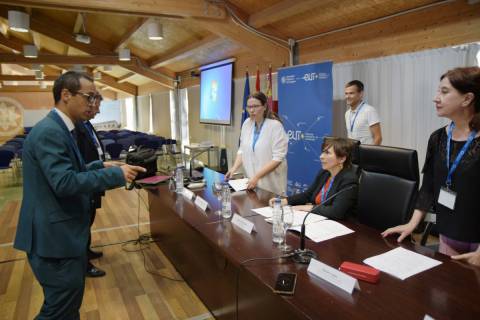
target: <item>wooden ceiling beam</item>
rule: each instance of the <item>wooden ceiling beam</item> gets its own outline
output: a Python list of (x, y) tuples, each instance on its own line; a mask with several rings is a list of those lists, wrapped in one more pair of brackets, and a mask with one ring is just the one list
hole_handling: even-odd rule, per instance
[(124, 46), (130, 39), (149, 19), (144, 17), (140, 17), (136, 22), (122, 37), (120, 41), (117, 44), (114, 49), (114, 51), (118, 51), (118, 49)]
[(101, 74), (101, 79), (95, 80), (95, 82), (98, 82), (107, 86), (117, 91), (120, 91), (127, 94), (134, 96), (136, 96), (138, 92), (138, 88), (134, 85), (129, 83), (119, 83), (117, 78), (113, 77), (106, 73), (99, 71), (95, 71), (94, 68), (87, 68), (87, 73), (91, 74), (93, 76), (93, 72), (97, 72)]
[[(158, 70), (150, 69), (145, 61), (133, 55), (131, 57), (131, 61), (125, 62), (119, 61), (116, 54), (111, 50), (110, 45), (96, 38), (91, 37), (91, 43), (87, 44), (76, 42), (70, 31), (63, 26), (54, 22), (48, 18), (37, 15), (30, 18), (30, 26), (31, 30), (42, 34), (53, 39), (64, 43), (70, 46), (87, 53), (99, 57), (103, 56), (103, 61), (92, 62), (88, 59), (91, 57), (84, 57), (85, 63), (80, 62), (74, 63), (91, 65), (106, 64), (120, 65), (130, 71), (135, 72), (141, 75), (159, 83), (170, 89), (173, 89), (173, 77)], [(0, 7), (0, 16), (8, 18), (8, 10), (4, 7)], [(66, 59), (59, 64), (69, 64), (73, 61), (64, 56)], [(110, 59), (115, 58), (114, 61)]]
[(138, 0), (134, 1), (128, 0), (105, 0), (101, 1), (91, 0), (72, 0), (68, 1), (60, 0), (2, 0), (0, 3), (17, 6), (32, 7), (61, 10), (70, 10), (87, 12), (87, 11), (147, 16), (163, 15), (185, 17), (194, 17), (216, 19), (218, 20), (226, 18), (226, 13), (223, 7), (214, 4), (210, 4), (206, 1), (190, 0)]
[(57, 76), (44, 76), (44, 79), (40, 80), (36, 79), (35, 76), (23, 75), (0, 75), (0, 81), (55, 81), (57, 78)]
[(122, 76), (117, 79), (117, 82), (122, 83), (126, 81), (132, 77), (136, 75), (136, 73), (132, 72), (128, 72), (128, 73)]
[(117, 64), (123, 67), (127, 68), (136, 63), (133, 61), (119, 61), (117, 56), (103, 56), (99, 55), (91, 56), (78, 56), (56, 55), (43, 55), (39, 54), (38, 58), (26, 58), (22, 55), (14, 54), (0, 54), (0, 59), (3, 63), (26, 64), (40, 64), (63, 65), (73, 65), (77, 64), (84, 65), (88, 65), (107, 64), (105, 65)]
[(1, 45), (8, 48), (13, 51), (20, 53), (23, 51), (23, 45), (27, 43), (22, 40), (12, 37), (7, 38), (2, 34), (0, 34), (0, 45)]
[(150, 67), (153, 68), (161, 67), (186, 58), (194, 55), (200, 51), (205, 50), (209, 48), (214, 47), (221, 43), (223, 40), (216, 35), (211, 35), (202, 39), (188, 44), (179, 49), (166, 54), (155, 57), (149, 60)]
[(18, 85), (20, 86), (11, 85), (5, 86), (7, 85), (3, 85), (0, 89), (0, 92), (49, 92), (53, 91), (51, 86), (47, 86), (47, 88), (43, 89), (38, 86), (34, 86), (30, 85), (26, 86)]
[(199, 19), (191, 19), (191, 22), (198, 27), (205, 29), (219, 36), (228, 38), (237, 43), (241, 46), (247, 49), (252, 53), (262, 57), (263, 61), (274, 61), (278, 60), (289, 61), (289, 52), (287, 47), (265, 39), (251, 32), (246, 30), (231, 19), (229, 19), (222, 21), (211, 20), (207, 21)]
[[(71, 57), (66, 59), (71, 59), (75, 56), (48, 55), (49, 59), (58, 59), (58, 64), (56, 60), (48, 62), (44, 61), (38, 61), (39, 58), (26, 60), (23, 59), (27, 59), (20, 55), (14, 55), (25, 61), (22, 65), (31, 64), (48, 64), (55, 65), (55, 67), (49, 67), (45, 66), (43, 70), (45, 75), (50, 73), (54, 73), (55, 79), (60, 74), (62, 69), (68, 69), (71, 63), (65, 63), (65, 57)], [(132, 95), (136, 95), (138, 91), (137, 86), (127, 83), (119, 83), (117, 79), (105, 73), (101, 72), (102, 76), (101, 80), (96, 80), (97, 82), (106, 84), (110, 87), (128, 94)], [(0, 34), (0, 44), (12, 45), (18, 47), (23, 47), (24, 41), (14, 38), (7, 39)], [(118, 63), (117, 58), (113, 56), (112, 65), (113, 62)], [(92, 61), (99, 61), (92, 57), (88, 57), (82, 56), (82, 58), (93, 58)], [(44, 56), (40, 55), (40, 60), (42, 60)], [(93, 73), (93, 69), (89, 69), (90, 73)], [(73, 62), (80, 62), (75, 60), (70, 61)], [(60, 68), (60, 71), (56, 70)], [(5, 41), (7, 40), (11, 42)]]
[(259, 28), (265, 26), (301, 13), (309, 10), (324, 3), (326, 1), (310, 0), (304, 0), (300, 1), (296, 0), (284, 0), (251, 15), (248, 19), (248, 24), (255, 28)]

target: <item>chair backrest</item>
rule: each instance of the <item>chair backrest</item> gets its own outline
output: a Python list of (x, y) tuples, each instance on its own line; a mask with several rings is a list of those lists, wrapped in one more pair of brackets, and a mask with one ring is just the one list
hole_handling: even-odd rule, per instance
[(121, 151), (123, 150), (123, 148), (122, 144), (118, 143), (110, 143), (112, 144), (108, 144), (105, 148), (107, 152), (108, 152), (111, 158), (112, 159), (114, 160), (119, 159)]
[(359, 189), (357, 212), (359, 222), (381, 230), (400, 224), (406, 223), (411, 216), (418, 192), (419, 174), (417, 152), (414, 150), (382, 146), (366, 145), (359, 145), (359, 165), (362, 170)]
[(15, 153), (13, 151), (7, 150), (0, 150), (0, 169), (4, 169), (9, 168), (11, 160), (15, 157)]
[(5, 144), (0, 146), (0, 150), (5, 150), (10, 151), (15, 153), (19, 148), (17, 145), (7, 144)]

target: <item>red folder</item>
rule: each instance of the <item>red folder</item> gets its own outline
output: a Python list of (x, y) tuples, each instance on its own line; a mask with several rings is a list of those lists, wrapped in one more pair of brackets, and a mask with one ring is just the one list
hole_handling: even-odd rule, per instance
[(361, 280), (366, 281), (372, 283), (376, 283), (379, 279), (380, 271), (372, 267), (364, 265), (354, 263), (350, 262), (343, 262), (340, 267), (339, 270), (350, 275), (355, 278)]
[(171, 177), (169, 176), (153, 176), (139, 180), (136, 181), (137, 183), (147, 185), (156, 185), (169, 179)]

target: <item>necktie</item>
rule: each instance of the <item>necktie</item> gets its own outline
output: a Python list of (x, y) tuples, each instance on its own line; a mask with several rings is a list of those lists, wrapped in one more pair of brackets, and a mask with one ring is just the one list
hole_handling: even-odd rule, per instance
[(98, 144), (94, 134), (92, 125), (88, 122), (85, 122), (85, 127), (86, 127), (95, 146), (96, 147), (98, 148)]

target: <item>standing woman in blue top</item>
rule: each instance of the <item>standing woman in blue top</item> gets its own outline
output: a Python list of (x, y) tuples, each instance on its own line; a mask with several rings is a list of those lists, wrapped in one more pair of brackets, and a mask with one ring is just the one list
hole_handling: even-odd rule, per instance
[(480, 266), (480, 202), (478, 198), (480, 185), (480, 67), (467, 67), (453, 69), (442, 75), (438, 91), (434, 100), (438, 116), (453, 120), (450, 124), (433, 132), (429, 140), (427, 154), (423, 171), (423, 182), (413, 216), (407, 224), (388, 229), (381, 234), (385, 237), (391, 234), (400, 234), (398, 241), (401, 241), (412, 232), (423, 219), (427, 211), (432, 207), (437, 214), (437, 224), (440, 236), (440, 244), (439, 251), (458, 260), (464, 260), (474, 265)]
[(249, 116), (242, 125), (240, 137), (240, 146), (234, 164), (225, 176), (228, 180), (242, 165), (249, 180), (247, 189), (253, 189), (257, 186), (261, 188), (280, 195), (286, 194), (287, 176), (287, 168), (286, 157), (288, 145), (288, 139), (284, 129), (282, 123), (276, 119), (267, 107), (267, 98), (263, 92), (256, 92), (249, 96), (247, 103), (247, 109)]

